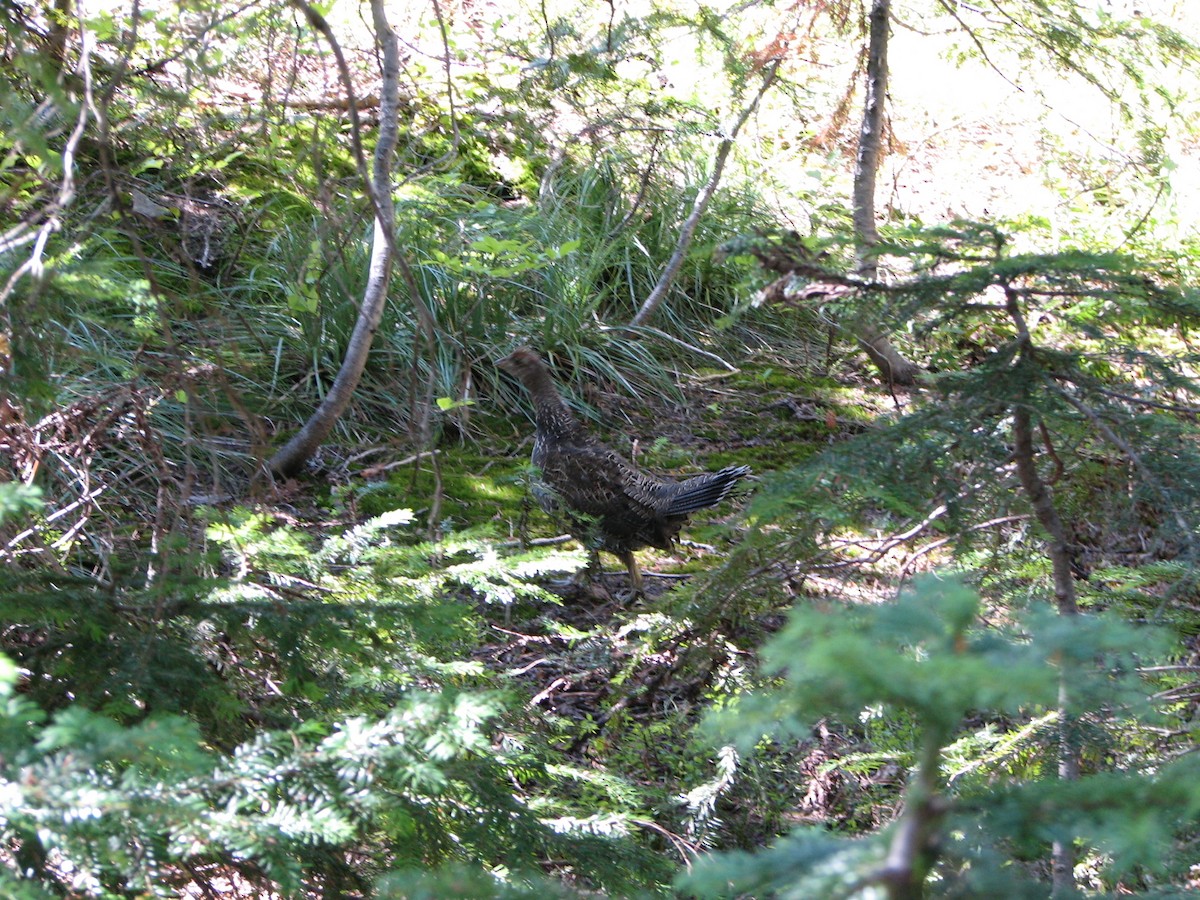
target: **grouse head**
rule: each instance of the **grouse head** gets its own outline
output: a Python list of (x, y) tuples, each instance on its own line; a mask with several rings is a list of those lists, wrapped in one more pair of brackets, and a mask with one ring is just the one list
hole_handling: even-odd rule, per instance
[(520, 347), (496, 363), (499, 368), (517, 378), (524, 386), (533, 400), (536, 408), (548, 410), (562, 408), (562, 413), (566, 416), (566, 408), (562, 403), (548, 369), (539, 355), (529, 347)]
[(507, 356), (497, 361), (496, 365), (503, 370), (515, 376), (524, 383), (528, 384), (539, 376), (545, 373), (545, 366), (538, 354), (528, 347), (520, 347)]

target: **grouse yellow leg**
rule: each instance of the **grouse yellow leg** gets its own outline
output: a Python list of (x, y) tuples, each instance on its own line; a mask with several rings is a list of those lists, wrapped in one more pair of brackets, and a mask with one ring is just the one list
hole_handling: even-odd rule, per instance
[(638, 564), (632, 550), (628, 550), (621, 553), (616, 554), (625, 565), (629, 573), (632, 592), (632, 597), (636, 598), (644, 596), (642, 578)]

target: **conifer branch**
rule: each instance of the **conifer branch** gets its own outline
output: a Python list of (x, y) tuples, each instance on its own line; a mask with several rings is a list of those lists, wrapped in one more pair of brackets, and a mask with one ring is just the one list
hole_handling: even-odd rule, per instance
[[(1045, 380), (1050, 390), (1087, 418), (1105, 440), (1115, 447), (1156, 491), (1171, 514), (1178, 529), (1178, 535), (1191, 548), (1193, 559), (1197, 556), (1194, 532), (1168, 490), (1148, 467), (1136, 449), (1113, 430), (1096, 411), (1064, 389), (1051, 378), (1046, 376)], [(1133, 403), (1137, 398), (1128, 398), (1108, 392), (1101, 391)], [(1147, 405), (1162, 406), (1146, 401)]]

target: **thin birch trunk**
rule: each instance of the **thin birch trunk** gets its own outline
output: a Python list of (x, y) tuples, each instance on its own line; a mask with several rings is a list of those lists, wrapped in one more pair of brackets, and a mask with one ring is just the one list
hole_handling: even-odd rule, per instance
[(627, 327), (634, 328), (647, 324), (667, 294), (685, 259), (697, 226), (718, 186), (724, 167), (731, 152), (739, 132), (775, 79), (782, 60), (776, 59), (767, 64), (764, 77), (756, 94), (750, 102), (724, 132), (717, 151), (711, 175), (695, 199), (692, 209), (682, 227), (673, 253), (653, 289)]
[[(368, 278), (358, 316), (342, 365), (329, 390), (316, 410), (304, 425), (270, 460), (270, 469), (282, 475), (291, 475), (299, 471), (327, 438), (346, 409), (363, 373), (371, 346), (385, 307), (393, 264), (394, 246), (394, 207), (391, 195), (391, 166), (398, 137), (399, 86), (400, 61), (397, 38), (387, 20), (382, 0), (373, 0), (371, 4), (382, 63), (382, 80), (379, 135), (375, 150), (372, 175), (365, 187), (372, 201), (374, 227)], [(352, 89), (347, 82), (346, 86), (353, 106)]]

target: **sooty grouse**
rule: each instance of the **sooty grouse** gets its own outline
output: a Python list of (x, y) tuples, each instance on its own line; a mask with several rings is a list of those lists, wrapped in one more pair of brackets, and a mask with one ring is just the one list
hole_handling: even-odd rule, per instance
[(689, 514), (716, 504), (726, 497), (737, 481), (751, 472), (748, 466), (733, 466), (677, 481), (646, 474), (589, 435), (563, 402), (541, 358), (532, 349), (520, 348), (496, 364), (520, 380), (533, 399), (536, 426), (532, 463), (541, 478), (532, 491), (540, 504), (549, 513), (566, 513), (572, 532), (594, 556), (600, 549), (618, 556), (627, 567), (634, 595), (642, 594), (642, 577), (632, 551), (647, 546), (669, 550)]

